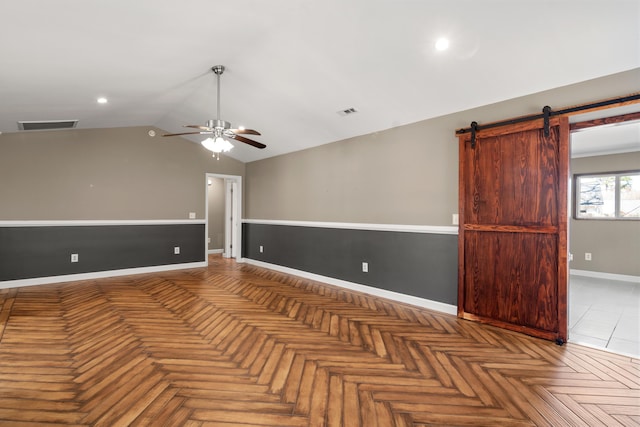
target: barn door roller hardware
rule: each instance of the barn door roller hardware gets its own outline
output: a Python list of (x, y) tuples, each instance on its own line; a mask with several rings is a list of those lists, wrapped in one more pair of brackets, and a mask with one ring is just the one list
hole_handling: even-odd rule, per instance
[(543, 120), (544, 120), (543, 124), (544, 130), (544, 135), (545, 137), (549, 137), (550, 131), (549, 127), (550, 127), (549, 121), (551, 112), (551, 107), (548, 106), (544, 106), (542, 112), (543, 110)]
[(476, 121), (471, 122), (470, 127), (457, 130), (455, 134), (460, 135), (467, 133), (471, 133), (471, 147), (475, 148), (477, 137), (477, 132), (483, 129), (486, 129), (540, 119), (544, 119), (544, 135), (548, 138), (550, 131), (550, 117), (560, 115), (575, 113), (582, 111), (612, 106), (616, 104), (622, 104), (634, 102), (640, 100), (640, 93), (607, 100), (589, 104), (585, 104), (560, 110), (554, 111), (548, 106), (543, 107), (542, 114), (531, 115), (498, 122), (490, 123), (485, 125), (479, 126)]
[(476, 143), (476, 134), (478, 125), (476, 121), (472, 121), (470, 125), (471, 129), (471, 148), (474, 149), (475, 149)]

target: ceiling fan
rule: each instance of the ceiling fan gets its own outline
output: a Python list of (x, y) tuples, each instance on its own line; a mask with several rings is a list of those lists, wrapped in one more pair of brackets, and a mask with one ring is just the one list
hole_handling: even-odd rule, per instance
[(204, 126), (198, 125), (185, 125), (183, 127), (199, 129), (198, 131), (187, 132), (168, 134), (162, 136), (176, 136), (197, 134), (206, 135), (213, 135), (202, 142), (202, 145), (214, 153), (214, 157), (220, 153), (229, 151), (234, 146), (225, 138), (234, 139), (260, 149), (266, 148), (266, 145), (248, 138), (241, 136), (242, 134), (255, 135), (262, 135), (256, 130), (239, 128), (233, 130), (230, 123), (220, 119), (220, 76), (224, 73), (225, 67), (221, 65), (217, 65), (211, 68), (217, 77), (217, 116), (216, 120), (208, 120)]

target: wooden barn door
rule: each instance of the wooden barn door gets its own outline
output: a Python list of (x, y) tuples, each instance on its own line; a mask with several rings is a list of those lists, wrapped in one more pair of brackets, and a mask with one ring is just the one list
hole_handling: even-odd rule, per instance
[(463, 318), (486, 323), (543, 338), (565, 342), (567, 337), (567, 207), (569, 126), (566, 117), (552, 117), (546, 137), (542, 119), (477, 131), (475, 144), (471, 144), (471, 135), (467, 133), (459, 136), (460, 164), (460, 189), (459, 284), (458, 315)]

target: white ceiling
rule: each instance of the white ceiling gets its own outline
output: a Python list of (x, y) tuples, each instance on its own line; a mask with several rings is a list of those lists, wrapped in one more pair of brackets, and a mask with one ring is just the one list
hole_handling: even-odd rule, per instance
[[(573, 158), (625, 153), (640, 151), (640, 120), (636, 120), (585, 128), (571, 133), (571, 157)], [(640, 104), (636, 103), (623, 106), (573, 115), (569, 118), (570, 123), (576, 123), (640, 112)]]
[[(223, 64), (228, 68), (222, 77), (221, 119), (261, 131), (262, 136), (254, 138), (268, 145), (263, 151), (238, 143), (229, 155), (246, 162), (293, 151), (640, 67), (640, 1), (636, 0), (467, 0), (181, 0), (3, 0), (0, 4), (0, 132), (17, 132), (17, 120), (79, 119), (78, 128), (133, 126), (155, 126), (170, 132), (181, 132), (183, 124), (201, 124), (215, 117), (215, 76), (209, 69), (214, 65)], [(451, 39), (451, 48), (445, 52), (435, 52), (434, 41), (443, 35)], [(344, 118), (336, 112), (353, 106), (360, 112)], [(106, 106), (95, 103), (100, 95), (110, 99)]]
[(634, 121), (632, 122), (626, 122), (613, 125), (607, 125), (587, 128), (571, 134), (571, 153), (572, 157), (584, 157), (608, 154), (614, 154), (640, 151), (640, 121)]

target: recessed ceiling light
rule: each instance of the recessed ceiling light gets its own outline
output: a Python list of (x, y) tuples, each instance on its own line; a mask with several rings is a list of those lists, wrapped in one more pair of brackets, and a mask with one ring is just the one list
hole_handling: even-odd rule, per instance
[(103, 97), (101, 97), (97, 99), (97, 102), (100, 104), (106, 104), (108, 102), (107, 98)]
[(436, 41), (435, 46), (436, 50), (441, 51), (447, 50), (449, 47), (449, 41), (447, 38), (441, 37)]

